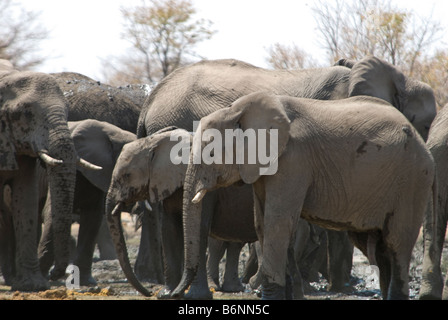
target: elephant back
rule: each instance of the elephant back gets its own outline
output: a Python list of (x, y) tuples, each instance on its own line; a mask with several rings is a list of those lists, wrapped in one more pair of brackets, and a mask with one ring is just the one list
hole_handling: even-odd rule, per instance
[(69, 121), (78, 121), (88, 119), (93, 119), (110, 123), (124, 130), (136, 133), (138, 118), (145, 100), (151, 89), (149, 85), (129, 85), (121, 87), (114, 87), (94, 80), (86, 76), (77, 73), (67, 72), (52, 74), (56, 79), (60, 87), (69, 103)]

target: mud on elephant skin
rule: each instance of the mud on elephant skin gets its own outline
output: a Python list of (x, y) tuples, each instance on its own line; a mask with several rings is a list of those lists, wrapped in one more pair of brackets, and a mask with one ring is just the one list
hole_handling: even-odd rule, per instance
[(127, 131), (135, 133), (137, 128), (138, 119), (140, 112), (145, 100), (151, 91), (151, 86), (146, 84), (136, 85), (128, 85), (120, 87), (114, 87), (100, 82), (78, 73), (70, 72), (52, 73), (51, 75), (55, 78), (64, 94), (69, 104), (69, 121), (77, 121), (89, 119), (93, 119), (107, 122)]
[[(184, 205), (185, 255), (183, 279), (173, 293), (174, 297), (179, 296), (191, 282), (198, 268), (198, 255), (200, 244), (198, 237), (201, 224), (202, 197), (212, 190), (230, 185), (240, 180), (253, 185), (254, 193), (256, 231), (263, 251), (262, 272), (263, 299), (285, 299), (285, 272), (289, 245), (299, 217), (326, 228), (349, 231), (352, 239), (373, 264), (378, 264), (380, 271), (380, 284), (383, 297), (389, 299), (405, 299), (409, 297), (408, 280), (409, 265), (413, 247), (418, 236), (433, 185), (435, 171), (433, 159), (422, 138), (403, 115), (384, 100), (368, 97), (358, 97), (334, 101), (323, 101), (280, 96), (269, 93), (254, 93), (238, 99), (231, 107), (220, 110), (202, 119), (192, 145), (203, 152), (210, 140), (200, 138), (207, 129), (213, 128), (224, 137), (224, 129), (261, 129), (270, 130), (271, 136), (277, 134), (277, 172), (272, 175), (261, 175), (260, 169), (264, 167), (258, 159), (252, 166), (245, 163), (237, 165), (227, 164), (195, 164), (190, 160), (184, 185)], [(205, 150), (218, 156), (226, 153), (224, 146), (210, 147)], [(246, 156), (249, 143), (244, 142), (243, 149)]]
[[(160, 292), (159, 298), (168, 297), (180, 280), (182, 267), (183, 246), (182, 211), (182, 189), (187, 166), (183, 163), (176, 152), (171, 152), (180, 139), (187, 142), (184, 147), (189, 148), (191, 141), (191, 136), (186, 130), (168, 128), (149, 137), (139, 139), (134, 142), (125, 145), (115, 167), (106, 202), (106, 210), (112, 237), (116, 245), (117, 254), (124, 272), (135, 288), (145, 295), (150, 294), (137, 280), (129, 263), (126, 247), (122, 233), (120, 218), (121, 205), (128, 205), (140, 200), (148, 199), (152, 203), (160, 203), (163, 199), (162, 228), (162, 244), (165, 262), (165, 288)], [(229, 187), (207, 197), (203, 212), (204, 220), (201, 244), (201, 270), (196, 281), (192, 285), (186, 297), (197, 299), (207, 299), (212, 297), (208, 287), (205, 265), (205, 259), (208, 231), (211, 225), (210, 236), (223, 240), (243, 242), (251, 242), (256, 240), (256, 234), (253, 228), (253, 214), (252, 191), (250, 186)], [(240, 196), (229, 203), (229, 194), (235, 193)], [(239, 224), (232, 224), (238, 216)], [(238, 188), (235, 192), (232, 188)]]
[[(96, 240), (104, 214), (104, 201), (111, 179), (115, 163), (124, 145), (136, 139), (136, 135), (104, 121), (90, 120), (69, 121), (68, 126), (78, 155), (90, 162), (101, 166), (102, 170), (91, 170), (81, 167), (77, 168), (77, 175), (74, 198), (73, 213), (80, 216), (80, 225), (75, 258), (73, 264), (80, 268), (80, 285), (95, 285), (96, 283), (91, 274), (92, 262)], [(44, 210), (44, 228), (39, 247), (39, 254), (40, 266), (43, 274), (47, 274), (53, 262), (53, 239), (52, 234), (53, 224), (48, 219), (50, 212), (47, 206)]]
[(43, 277), (39, 269), (37, 253), (38, 229), (38, 207), (39, 179), (36, 168), (41, 165), (37, 161), (39, 157), (46, 168), (51, 199), (50, 205), (54, 213), (52, 217), (55, 231), (59, 240), (54, 247), (56, 257), (54, 273), (64, 275), (68, 264), (71, 217), (75, 183), (75, 177), (78, 158), (67, 124), (67, 102), (54, 78), (42, 73), (17, 71), (6, 61), (1, 61), (0, 66), (0, 120), (3, 125), (0, 134), (0, 184), (3, 188), (6, 183), (10, 184), (12, 198), (11, 213), (15, 236), (15, 274), (12, 283), (13, 290), (30, 291), (43, 290), (49, 287), (48, 281)]

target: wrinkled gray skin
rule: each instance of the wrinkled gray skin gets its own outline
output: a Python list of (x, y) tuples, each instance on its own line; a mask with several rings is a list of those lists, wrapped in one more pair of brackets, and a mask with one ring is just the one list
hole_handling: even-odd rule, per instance
[(48, 282), (40, 272), (37, 254), (38, 226), (38, 178), (36, 167), (41, 165), (37, 160), (39, 156), (47, 161), (46, 168), (51, 198), (52, 217), (55, 231), (59, 236), (54, 248), (57, 258), (52, 276), (58, 277), (64, 275), (69, 259), (69, 243), (72, 207), (75, 183), (77, 156), (67, 124), (67, 103), (59, 87), (52, 77), (41, 73), (15, 71), (7, 61), (0, 61), (0, 118), (2, 125), (0, 136), (0, 185), (10, 184), (11, 188), (11, 208), (15, 239), (15, 276), (12, 282), (12, 290), (29, 291), (45, 290), (49, 288)]
[(448, 138), (448, 109), (446, 106), (440, 110), (434, 121), (430, 130), (427, 145), (433, 156), (436, 164), (437, 174), (438, 193), (436, 197), (437, 201), (437, 214), (433, 220), (429, 214), (425, 221), (423, 230), (424, 240), (424, 256), (422, 274), (422, 280), (419, 299), (448, 299), (448, 276), (444, 287), (441, 269), (442, 252), (445, 238), (448, 216), (447, 195), (448, 197), (448, 168), (446, 164), (448, 157), (448, 148), (447, 144)]
[[(146, 84), (138, 85), (130, 85), (119, 87), (114, 87), (100, 82), (78, 73), (70, 72), (62, 72), (53, 74), (69, 102), (69, 121), (76, 121), (88, 119), (93, 119), (110, 123), (124, 130), (135, 133), (137, 130), (138, 119), (144, 103), (151, 90), (151, 86)], [(159, 239), (159, 231), (157, 209), (149, 215), (145, 207), (141, 205), (138, 208), (144, 212), (142, 222), (142, 234), (139, 254), (135, 266), (139, 277), (158, 283), (163, 283), (163, 266), (161, 256), (161, 245)]]
[(101, 83), (78, 73), (66, 72), (51, 74), (55, 78), (69, 103), (69, 121), (78, 121), (88, 119), (93, 119), (110, 123), (124, 130), (134, 133), (136, 133), (138, 118), (143, 105), (151, 89), (149, 85), (130, 85), (122, 87), (115, 87)]
[[(74, 142), (75, 148), (79, 156), (88, 161), (102, 167), (102, 170), (91, 170), (84, 168), (78, 167), (75, 191), (73, 213), (80, 215), (80, 225), (75, 258), (73, 264), (80, 268), (80, 285), (95, 285), (96, 281), (91, 274), (92, 261), (97, 235), (99, 231), (104, 212), (104, 203), (111, 179), (115, 163), (124, 145), (136, 139), (135, 134), (103, 121), (90, 119), (80, 121), (68, 122), (69, 129)], [(40, 264), (43, 274), (47, 274), (53, 263), (53, 242), (51, 230), (53, 225), (47, 221), (50, 213), (47, 207), (43, 214), (45, 218), (43, 233), (39, 246), (39, 252)]]
[[(353, 242), (380, 269), (380, 284), (383, 297), (389, 299), (408, 299), (408, 273), (413, 247), (418, 236), (432, 189), (435, 171), (433, 159), (422, 138), (402, 114), (383, 100), (367, 97), (359, 97), (336, 101), (321, 101), (279, 96), (268, 93), (254, 93), (238, 99), (231, 107), (219, 110), (201, 119), (200, 133), (211, 128), (218, 130), (223, 137), (225, 129), (278, 129), (278, 171), (273, 175), (260, 176), (261, 163), (252, 165), (210, 164), (194, 164), (191, 157), (184, 185), (183, 208), (185, 237), (184, 272), (180, 285), (173, 291), (173, 297), (180, 296), (198, 271), (202, 199), (207, 192), (230, 185), (241, 180), (253, 186), (254, 194), (256, 231), (261, 245), (263, 258), (261, 268), (264, 299), (285, 299), (285, 273), (289, 246), (299, 217), (323, 227), (348, 232)], [(208, 142), (202, 140), (197, 131), (192, 144), (204, 150)], [(248, 146), (245, 142), (244, 149), (246, 155)]]
[[(121, 129), (134, 133), (136, 132), (137, 122), (142, 106), (149, 92), (150, 87), (146, 85), (130, 85), (123, 87), (114, 87), (101, 83), (81, 74), (70, 72), (64, 72), (51, 74), (58, 84), (62, 91), (68, 102), (68, 121), (77, 121), (91, 119), (107, 122)], [(85, 187), (89, 189), (92, 193), (89, 198), (90, 206), (86, 203), (83, 207), (99, 206), (103, 192), (93, 186), (78, 173)], [(48, 268), (52, 257), (40, 257), (44, 273)], [(50, 242), (48, 232), (53, 227), (48, 223), (46, 223), (47, 231), (44, 235), (43, 243)], [(48, 245), (44, 245), (39, 255), (44, 255), (48, 249)], [(89, 225), (96, 225), (92, 222), (85, 222)], [(80, 240), (84, 244), (83, 233)], [(88, 214), (84, 217), (90, 217)]]
[[(115, 166), (106, 201), (106, 210), (112, 237), (115, 243), (119, 260), (128, 279), (143, 295), (151, 295), (137, 280), (130, 266), (120, 221), (121, 209), (125, 205), (129, 205), (137, 201), (148, 199), (153, 204), (163, 202), (163, 212), (161, 224), (162, 245), (164, 254), (165, 266), (165, 288), (159, 292), (158, 298), (170, 297), (171, 292), (179, 283), (182, 273), (183, 250), (182, 207), (182, 188), (187, 168), (186, 164), (174, 165), (171, 160), (170, 153), (173, 147), (178, 144), (179, 138), (183, 138), (190, 145), (192, 137), (187, 131), (179, 129), (173, 130), (167, 128), (149, 137), (143, 138), (124, 146)], [(211, 194), (205, 199), (203, 235), (208, 235), (208, 228), (212, 237), (223, 240), (244, 242), (251, 242), (257, 240), (253, 224), (253, 203), (245, 199), (251, 199), (252, 192), (249, 188), (233, 186)], [(208, 287), (207, 280), (205, 257), (207, 242), (206, 237), (201, 240), (201, 270), (186, 297), (193, 299), (208, 299), (212, 297)], [(228, 196), (233, 194), (235, 189), (238, 196), (238, 202)], [(234, 256), (237, 263), (241, 246)], [(176, 138), (171, 142), (170, 137)]]
[[(278, 94), (326, 100), (340, 99), (357, 95), (369, 95), (384, 99), (403, 112), (418, 130), (425, 140), (430, 126), (436, 112), (435, 100), (431, 88), (424, 84), (405, 77), (400, 71), (393, 66), (374, 57), (367, 57), (357, 63), (345, 60), (338, 61), (338, 66), (319, 69), (286, 71), (261, 69), (240, 61), (231, 60), (204, 61), (177, 70), (161, 81), (153, 90), (145, 103), (140, 116), (137, 134), (138, 138), (149, 136), (159, 130), (172, 125), (189, 131), (193, 131), (193, 121), (197, 121), (216, 110), (227, 107), (239, 97), (260, 90), (270, 90)], [(349, 252), (349, 260), (340, 262), (341, 256), (345, 256), (329, 250), (329, 267), (335, 269), (329, 271), (331, 288), (335, 290), (343, 288), (349, 277), (351, 256)], [(347, 270), (341, 270), (345, 277), (337, 269), (344, 265), (348, 265)], [(142, 238), (145, 238), (145, 229), (142, 229)], [(338, 277), (331, 277), (331, 273), (337, 273)], [(328, 242), (334, 244), (336, 240), (332, 239)], [(341, 238), (338, 234), (334, 238)], [(338, 262), (332, 263), (335, 258)], [(336, 235), (332, 232), (328, 235)]]

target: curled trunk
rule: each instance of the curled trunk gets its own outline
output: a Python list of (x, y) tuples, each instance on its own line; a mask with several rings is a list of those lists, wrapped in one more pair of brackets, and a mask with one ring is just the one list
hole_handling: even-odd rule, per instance
[(106, 212), (107, 220), (110, 232), (116, 251), (119, 262), (124, 273), (129, 282), (132, 284), (135, 289), (145, 296), (150, 296), (153, 294), (147, 290), (140, 282), (137, 278), (132, 268), (130, 263), (121, 221), (121, 214), (123, 203), (118, 201), (117, 205), (114, 200), (112, 200), (109, 196), (106, 200)]

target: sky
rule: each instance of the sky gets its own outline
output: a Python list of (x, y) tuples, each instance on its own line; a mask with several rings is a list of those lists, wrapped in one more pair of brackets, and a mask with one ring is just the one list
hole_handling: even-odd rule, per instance
[[(266, 67), (266, 49), (276, 42), (288, 45), (294, 43), (307, 52), (311, 53), (314, 59), (322, 62), (326, 53), (319, 46), (315, 22), (311, 10), (313, 0), (193, 0), (197, 13), (197, 17), (211, 20), (216, 33), (211, 40), (207, 40), (197, 46), (196, 51), (200, 56), (209, 59), (235, 58), (262, 67)], [(122, 36), (122, 18), (119, 7), (141, 3), (137, 0), (79, 0), (75, 1), (61, 0), (14, 0), (22, 3), (25, 8), (40, 11), (42, 22), (50, 32), (50, 39), (42, 43), (41, 52), (51, 58), (36, 70), (49, 73), (67, 71), (77, 72), (102, 81), (101, 62), (109, 57), (122, 55), (130, 45)], [(428, 17), (433, 11), (433, 18), (444, 24), (448, 10), (448, 0), (393, 0), (401, 8), (412, 9), (415, 13)], [(448, 34), (443, 41), (448, 46)]]

